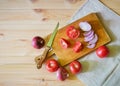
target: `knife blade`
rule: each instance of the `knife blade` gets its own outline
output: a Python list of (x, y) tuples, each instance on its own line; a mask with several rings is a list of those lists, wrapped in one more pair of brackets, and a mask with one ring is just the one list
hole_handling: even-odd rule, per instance
[(35, 58), (36, 61), (36, 59), (37, 58), (40, 60), (37, 62), (37, 67), (39, 70), (42, 66), (42, 62), (43, 63), (48, 53), (48, 52), (51, 48), (55, 37), (58, 30), (59, 24), (59, 22), (58, 22), (52, 34), (51, 35), (49, 40), (46, 46), (45, 45), (45, 50), (44, 50), (42, 55), (41, 55)]
[(51, 36), (50, 37), (50, 38), (47, 44), (48, 47), (51, 47), (54, 39), (57, 32), (57, 30), (59, 26), (59, 22), (58, 22)]

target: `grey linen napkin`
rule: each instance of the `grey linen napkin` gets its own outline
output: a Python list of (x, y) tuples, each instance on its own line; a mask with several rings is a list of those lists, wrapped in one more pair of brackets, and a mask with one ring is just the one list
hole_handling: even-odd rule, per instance
[(107, 46), (109, 48), (110, 52), (109, 56), (107, 58), (101, 59), (96, 55), (95, 51), (85, 56), (81, 59), (78, 60), (82, 63), (83, 69), (82, 73), (81, 73), (77, 75), (78, 79), (79, 79), (84, 82), (87, 86), (120, 86), (120, 53), (119, 54), (120, 50), (120, 16), (118, 15), (114, 12), (104, 5), (98, 0), (88, 0), (75, 14), (71, 19), (69, 22), (70, 23), (71, 23), (80, 18), (94, 12), (95, 14), (96, 12), (101, 22), (110, 36), (112, 40)]

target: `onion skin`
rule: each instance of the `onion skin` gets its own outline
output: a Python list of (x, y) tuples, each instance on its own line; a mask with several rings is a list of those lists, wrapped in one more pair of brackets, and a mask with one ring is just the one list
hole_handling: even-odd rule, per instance
[(41, 49), (45, 44), (45, 40), (41, 37), (39, 36), (35, 36), (32, 40), (32, 46), (37, 49)]
[(68, 78), (69, 74), (67, 70), (65, 68), (61, 67), (57, 70), (57, 76), (58, 80), (63, 81)]

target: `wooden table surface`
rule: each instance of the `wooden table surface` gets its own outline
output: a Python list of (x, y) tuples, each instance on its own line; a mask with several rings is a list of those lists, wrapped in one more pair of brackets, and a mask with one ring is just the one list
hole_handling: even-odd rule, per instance
[[(39, 50), (35, 49), (31, 46), (31, 39), (35, 36), (40, 35), (38, 36), (44, 37), (53, 31), (53, 30), (55, 26), (58, 21), (60, 22), (60, 27), (62, 27), (67, 24), (67, 23), (77, 9), (78, 9), (84, 4), (86, 0), (0, 0), (0, 86), (51, 86), (55, 85), (56, 86), (85, 86), (85, 83), (84, 83), (77, 79), (74, 75), (70, 75), (70, 77), (66, 80), (62, 82), (58, 81), (56, 78), (56, 73), (50, 73), (45, 69), (45, 65), (43, 65), (42, 69), (38, 70), (36, 67), (34, 60), (34, 57), (42, 53), (43, 49)], [(105, 5), (109, 7), (113, 10), (120, 15), (120, 0), (101, 0)]]

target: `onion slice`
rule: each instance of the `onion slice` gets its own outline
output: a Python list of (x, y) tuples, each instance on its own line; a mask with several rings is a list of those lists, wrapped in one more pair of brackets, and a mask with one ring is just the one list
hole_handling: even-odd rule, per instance
[(94, 48), (96, 44), (88, 44), (87, 48)]
[(90, 35), (92, 36), (85, 37), (84, 41), (87, 42), (91, 41), (94, 37), (94, 35)]
[(86, 31), (86, 32), (82, 34), (85, 36), (87, 36), (91, 34), (93, 30), (89, 30), (91, 31)]
[(92, 31), (91, 34), (90, 34), (84, 38), (88, 37), (86, 38), (88, 38), (92, 37), (94, 35), (94, 31)]
[(90, 41), (89, 40), (89, 44), (93, 44), (97, 42), (98, 38), (99, 37), (95, 34), (93, 39)]
[(79, 24), (80, 28), (84, 31), (90, 31), (92, 27), (91, 26), (88, 22), (80, 22)]

